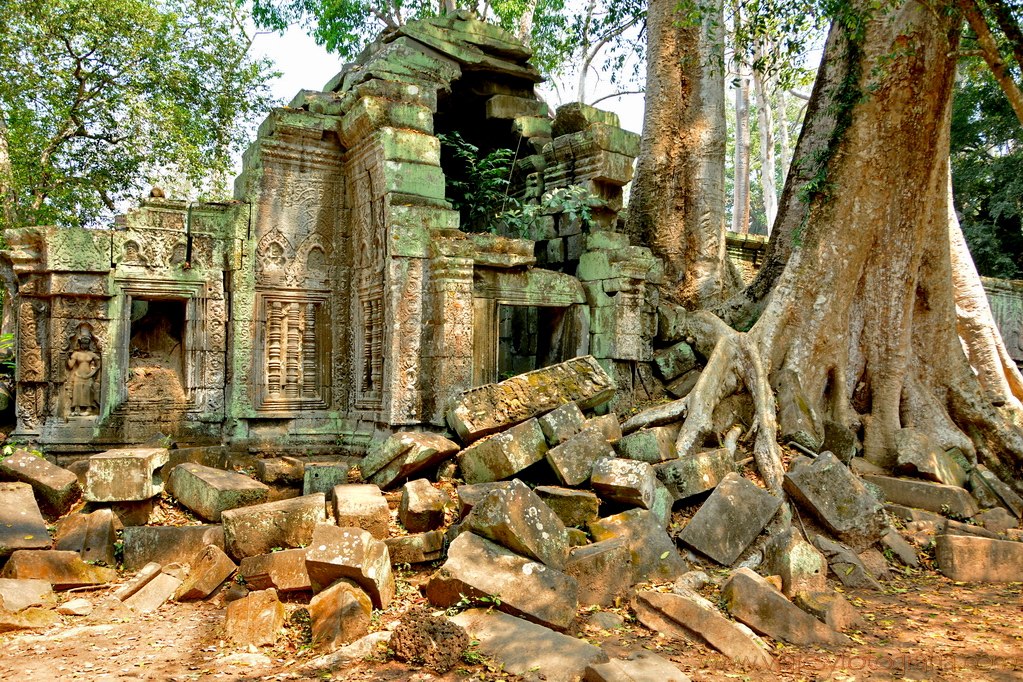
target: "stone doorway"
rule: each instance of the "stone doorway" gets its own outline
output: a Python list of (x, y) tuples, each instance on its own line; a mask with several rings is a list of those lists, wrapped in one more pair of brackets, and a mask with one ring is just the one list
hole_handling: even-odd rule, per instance
[(131, 400), (186, 402), (184, 367), (186, 324), (186, 301), (182, 299), (159, 299), (133, 298), (131, 302), (130, 327), (128, 347), (129, 365), (128, 396)]

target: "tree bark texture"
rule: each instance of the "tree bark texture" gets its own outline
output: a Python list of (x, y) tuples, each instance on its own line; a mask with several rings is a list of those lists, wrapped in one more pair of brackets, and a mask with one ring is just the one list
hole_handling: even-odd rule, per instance
[[(771, 232), (777, 212), (775, 145), (775, 129), (774, 112), (770, 101), (768, 75), (754, 70), (753, 77), (757, 108), (759, 133), (760, 173), (766, 217), (767, 231)], [(759, 42), (757, 48), (757, 58), (761, 57), (763, 46)]]

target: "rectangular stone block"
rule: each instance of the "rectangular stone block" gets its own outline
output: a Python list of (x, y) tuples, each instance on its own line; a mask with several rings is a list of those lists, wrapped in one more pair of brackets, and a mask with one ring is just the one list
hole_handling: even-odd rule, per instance
[(589, 480), (594, 465), (599, 459), (615, 458), (615, 452), (611, 445), (606, 441), (602, 433), (596, 429), (585, 429), (569, 438), (546, 453), (546, 459), (562, 484), (570, 486), (579, 486)]
[(13, 551), (43, 549), (50, 547), (51, 541), (46, 524), (39, 510), (31, 486), (26, 483), (16, 482), (12, 483), (0, 483), (0, 558), (9, 556)]
[(305, 564), (306, 550), (301, 548), (284, 550), (245, 558), (241, 561), (238, 571), (250, 588), (256, 590), (273, 588), (282, 593), (298, 592), (312, 590)]
[(385, 542), (389, 551), (392, 565), (423, 563), (439, 559), (443, 556), (444, 533), (438, 530), (410, 535), (388, 538)]
[(275, 549), (304, 547), (310, 543), (316, 525), (324, 522), (326, 518), (325, 497), (321, 492), (314, 494), (226, 511), (222, 516), (225, 549), (229, 555), (238, 560), (251, 556), (268, 553)]
[(591, 485), (595, 491), (605, 499), (648, 509), (652, 507), (654, 500), (654, 487), (657, 480), (653, 469), (649, 463), (632, 460), (611, 458), (600, 460), (594, 464), (591, 479)]
[(159, 494), (163, 489), (163, 484), (158, 471), (169, 460), (169, 451), (165, 448), (127, 448), (110, 450), (93, 456), (89, 459), (84, 495), (86, 500), (94, 502), (110, 502), (144, 500)]
[(1023, 542), (1018, 542), (957, 535), (939, 535), (936, 539), (936, 557), (939, 570), (950, 579), (965, 582), (1023, 582)]
[(0, 477), (29, 484), (47, 509), (58, 517), (65, 514), (82, 493), (77, 477), (71, 472), (53, 464), (42, 457), (25, 450), (19, 450), (0, 460)]
[(543, 459), (547, 451), (547, 444), (536, 418), (525, 422), (512, 427), (487, 439), (469, 446), (460, 453), (459, 460), (463, 478), (467, 483), (472, 484), (495, 481), (511, 477), (531, 465)]
[(579, 585), (579, 604), (585, 605), (611, 606), (615, 599), (628, 593), (632, 585), (633, 572), (631, 552), (626, 541), (622, 538), (614, 538), (571, 549), (565, 569), (566, 573), (576, 579)]
[(307, 495), (318, 493), (323, 493), (328, 501), (333, 500), (333, 490), (335, 486), (349, 483), (349, 474), (356, 467), (353, 463), (346, 461), (328, 462), (307, 463), (304, 467), (302, 494)]
[(227, 510), (261, 503), (265, 501), (270, 491), (269, 487), (242, 474), (189, 463), (176, 465), (168, 478), (169, 491), (180, 503), (207, 521), (219, 522), (223, 512)]
[(732, 454), (725, 447), (713, 450), (699, 452), (654, 466), (655, 474), (672, 495), (676, 502), (713, 489), (728, 474), (736, 470)]
[(388, 526), (390, 518), (390, 511), (387, 501), (378, 487), (371, 484), (346, 484), (335, 486), (333, 490), (333, 506), (335, 521), (338, 526), (351, 526), (367, 530), (376, 538), (382, 540), (388, 537)]
[(585, 490), (578, 490), (553, 486), (538, 486), (533, 490), (561, 520), (567, 526), (584, 527), (590, 522), (598, 519), (599, 499), (593, 492)]
[(677, 455), (675, 444), (679, 430), (678, 426), (671, 425), (644, 428), (624, 436), (618, 444), (617, 449), (620, 455), (624, 458), (656, 464), (676, 459)]
[(653, 359), (658, 371), (665, 381), (670, 381), (695, 368), (698, 363), (693, 350), (686, 341), (681, 341), (668, 348), (654, 352)]
[(112, 567), (116, 565), (115, 556), (115, 544), (117, 537), (115, 529), (115, 514), (109, 509), (99, 509), (88, 514), (76, 513), (65, 517), (57, 527), (54, 549), (78, 552), (83, 560), (103, 564)]
[(975, 501), (966, 490), (960, 487), (922, 481), (875, 475), (864, 475), (863, 480), (880, 487), (888, 502), (926, 510), (938, 513), (953, 514), (962, 518), (970, 518), (980, 512)]
[(153, 562), (163, 565), (174, 563), (186, 564), (207, 545), (214, 545), (224, 549), (224, 532), (220, 525), (201, 525), (197, 526), (128, 526), (122, 530), (122, 539), (124, 550), (124, 567), (128, 570), (138, 570), (147, 564)]
[(91, 565), (84, 562), (76, 552), (53, 550), (19, 550), (12, 553), (0, 574), (1, 578), (45, 580), (50, 583), (55, 590), (60, 590), (106, 584), (117, 579), (116, 569)]

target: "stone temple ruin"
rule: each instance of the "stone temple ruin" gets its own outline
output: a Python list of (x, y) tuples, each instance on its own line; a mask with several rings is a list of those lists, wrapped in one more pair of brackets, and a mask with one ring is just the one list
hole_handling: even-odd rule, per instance
[[(533, 91), (541, 76), (527, 61), (530, 53), (504, 32), (461, 15), (409, 24), (375, 43), (321, 91), (302, 91), (288, 106), (271, 111), (246, 154), (233, 201), (201, 204), (153, 197), (106, 230), (28, 228), (9, 232), (7, 257), (17, 273), (17, 438), (36, 440), (52, 452), (92, 452), (116, 444), (142, 443), (158, 432), (191, 443), (229, 443), (258, 449), (342, 444), (358, 452), (376, 432), (442, 423), (446, 403), (464, 389), (588, 353), (629, 386), (649, 357), (660, 262), (613, 229), (639, 146), (638, 136), (618, 127), (617, 116), (581, 105), (565, 107), (553, 121)], [(485, 152), (500, 146), (518, 150), (512, 192), (528, 199), (576, 183), (601, 198), (591, 229), (555, 214), (542, 217), (533, 240), (459, 231), (459, 214), (444, 197), (449, 165), (437, 136), (455, 131)]]

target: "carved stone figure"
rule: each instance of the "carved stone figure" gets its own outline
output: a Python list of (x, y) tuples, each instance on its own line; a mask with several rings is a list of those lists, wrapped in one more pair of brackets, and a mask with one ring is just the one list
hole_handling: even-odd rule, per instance
[(92, 416), (98, 412), (99, 374), (101, 359), (96, 342), (88, 325), (82, 325), (73, 339), (66, 364), (68, 371), (66, 386), (68, 397), (68, 416)]

